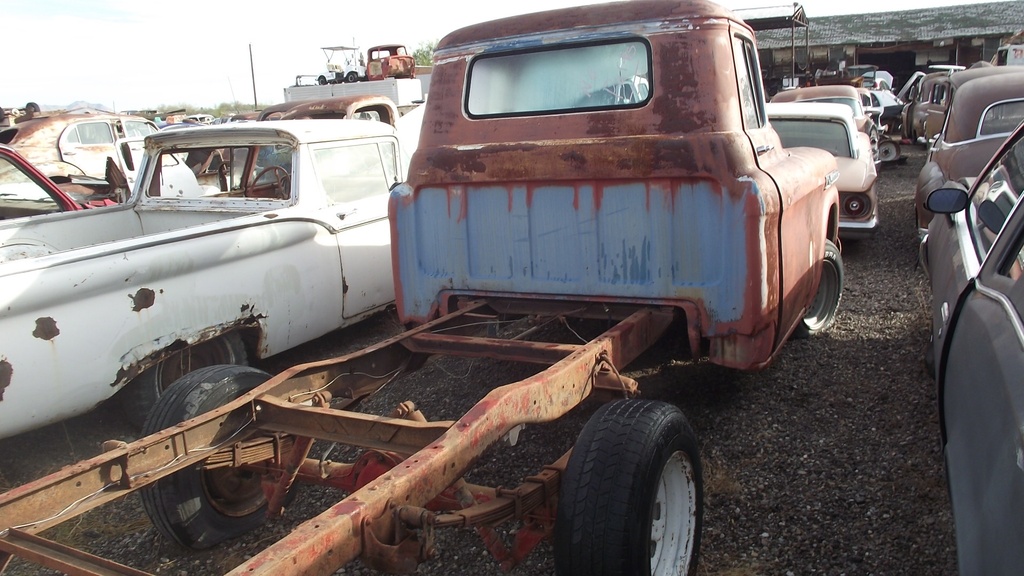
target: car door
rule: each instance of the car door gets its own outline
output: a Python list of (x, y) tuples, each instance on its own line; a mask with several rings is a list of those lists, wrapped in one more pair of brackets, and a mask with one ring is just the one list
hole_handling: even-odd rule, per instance
[(1019, 139), (980, 177), (965, 221), (984, 258), (976, 274), (966, 284), (948, 320), (946, 351), (939, 366), (940, 402), (948, 483), (954, 517), (961, 574), (1018, 574), (1024, 562), (1024, 479), (1024, 303), (1024, 214), (1019, 201), (1024, 188), (1024, 140)]
[(343, 281), (343, 318), (351, 318), (394, 301), (394, 283), (391, 266), (390, 229), (388, 218), (388, 204), (390, 189), (399, 179), (399, 168), (396, 139), (381, 139), (376, 141), (347, 142), (315, 147), (312, 151), (316, 173), (329, 202), (323, 217), (339, 229), (336, 238), (340, 251)]
[(84, 174), (102, 178), (105, 173), (107, 157), (116, 157), (114, 145), (116, 138), (111, 124), (105, 120), (77, 122), (65, 129), (60, 138), (58, 146), (62, 160), (78, 167)]

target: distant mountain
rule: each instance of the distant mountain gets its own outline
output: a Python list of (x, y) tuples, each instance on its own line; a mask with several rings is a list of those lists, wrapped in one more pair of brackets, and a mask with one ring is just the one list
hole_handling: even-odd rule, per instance
[(109, 107), (102, 104), (92, 103), (87, 102), (83, 101), (76, 101), (68, 105), (64, 108), (69, 110), (79, 108), (86, 108), (103, 111), (110, 112), (114, 111)]
[(76, 101), (66, 105), (56, 105), (40, 104), (39, 107), (41, 111), (69, 110), (76, 109), (85, 108), (109, 112), (113, 111), (109, 107), (102, 104), (91, 103), (83, 101)]

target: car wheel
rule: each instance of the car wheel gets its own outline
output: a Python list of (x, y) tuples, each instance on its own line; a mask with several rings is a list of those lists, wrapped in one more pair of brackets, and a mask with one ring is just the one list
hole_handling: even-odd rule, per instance
[(806, 338), (825, 331), (834, 323), (841, 298), (844, 282), (844, 269), (841, 255), (839, 250), (833, 242), (825, 240), (825, 249), (818, 289), (812, 302), (802, 321), (798, 324), (794, 332), (794, 338)]
[(663, 575), (694, 574), (699, 550), (703, 509), (702, 474), (696, 438), (685, 417), (679, 409), (669, 403), (632, 399), (616, 401), (602, 406), (586, 424), (573, 450), (562, 479), (553, 538), (557, 574), (564, 576)]
[(129, 382), (119, 394), (120, 404), (129, 422), (138, 428), (142, 427), (152, 409), (166, 389), (182, 376), (196, 369), (219, 364), (234, 364), (243, 365), (247, 363), (247, 353), (238, 332), (231, 332), (220, 337), (190, 346), (173, 354), (146, 370)]
[(354, 71), (350, 71), (345, 77), (345, 82), (348, 83), (353, 83), (357, 81), (358, 81), (358, 74)]
[(320, 85), (325, 85), (329, 82), (325, 76), (322, 75), (318, 77), (317, 82)]
[(879, 158), (881, 162), (885, 163), (894, 161), (898, 159), (901, 152), (899, 144), (892, 140), (887, 139), (879, 142)]
[[(239, 536), (259, 526), (265, 521), (267, 504), (258, 473), (225, 466), (207, 471), (200, 462), (162, 478), (141, 490), (141, 498), (145, 511), (158, 531), (166, 537), (184, 546), (196, 549), (205, 549), (231, 538)], [(143, 435), (152, 434), (224, 405), (269, 379), (271, 374), (247, 366), (216, 365), (190, 372), (175, 382), (158, 401), (143, 428)]]

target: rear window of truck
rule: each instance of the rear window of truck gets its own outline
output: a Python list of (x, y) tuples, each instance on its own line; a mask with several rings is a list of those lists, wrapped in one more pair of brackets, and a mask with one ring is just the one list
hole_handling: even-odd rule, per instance
[(644, 40), (630, 39), (606, 43), (568, 46), (480, 56), (470, 64), (465, 106), (467, 114), (472, 118), (527, 116), (602, 109), (631, 108), (643, 106), (651, 97), (651, 49)]

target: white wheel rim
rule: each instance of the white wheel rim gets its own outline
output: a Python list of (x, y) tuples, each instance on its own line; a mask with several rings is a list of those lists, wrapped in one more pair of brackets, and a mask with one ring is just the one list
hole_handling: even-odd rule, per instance
[(696, 518), (696, 487), (692, 465), (684, 452), (678, 451), (670, 456), (663, 467), (659, 480), (652, 514), (650, 536), (651, 576), (671, 575), (676, 576), (686, 573), (692, 556)]

